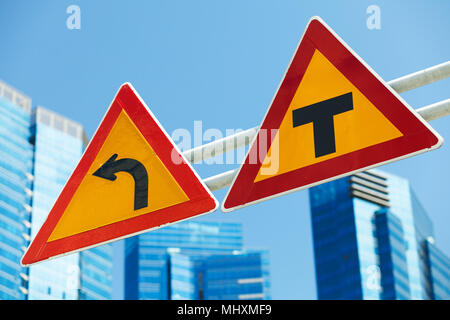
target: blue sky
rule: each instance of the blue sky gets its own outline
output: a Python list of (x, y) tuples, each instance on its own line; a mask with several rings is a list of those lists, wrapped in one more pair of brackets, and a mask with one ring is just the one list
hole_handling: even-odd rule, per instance
[[(181, 127), (193, 131), (194, 120), (202, 120), (203, 129), (245, 129), (258, 125), (262, 119), (308, 21), (312, 15), (319, 15), (380, 75), (387, 81), (450, 59), (450, 44), (448, 40), (450, 4), (449, 0), (359, 1), (320, 1), (210, 0), (98, 1), (5, 0), (0, 3), (0, 78), (33, 98), (33, 105), (42, 105), (83, 124), (89, 137), (93, 134), (120, 85), (125, 82), (131, 82), (169, 133)], [(270, 249), (272, 280), (272, 294), (275, 299), (316, 299), (311, 228), (307, 190), (295, 193), (226, 214), (219, 211), (199, 219), (237, 221), (244, 224), (244, 240), (247, 247)], [(380, 168), (409, 179), (414, 189), (434, 223), (437, 245), (450, 256), (450, 204), (448, 197), (450, 186), (450, 146), (446, 142), (441, 149), (388, 165)], [(401, 95), (415, 108), (449, 98), (450, 78)], [(81, 30), (69, 30), (66, 26), (67, 6), (77, 4), (81, 10)], [(381, 30), (369, 30), (366, 26), (368, 5), (378, 5), (381, 11)], [(202, 165), (195, 166), (202, 178), (234, 168), (238, 165)], [(430, 123), (446, 140), (450, 142), (450, 116)], [(225, 189), (214, 193), (220, 202), (224, 197)]]

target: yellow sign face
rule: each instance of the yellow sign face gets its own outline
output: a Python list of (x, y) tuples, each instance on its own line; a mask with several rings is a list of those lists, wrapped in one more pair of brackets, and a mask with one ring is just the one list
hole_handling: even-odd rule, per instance
[[(316, 48), (310, 63), (289, 107), (274, 140), (254, 181), (256, 182), (333, 158), (377, 144), (400, 137), (402, 133), (330, 62)], [(335, 152), (322, 156), (316, 157), (313, 126), (312, 122), (297, 127), (293, 127), (293, 111), (325, 100), (343, 95), (352, 92), (353, 102), (353, 110), (334, 115)], [(271, 170), (265, 165), (270, 165)]]
[[(188, 200), (188, 198), (139, 131), (131, 121), (127, 114), (122, 110), (108, 137), (74, 195), (72, 200), (51, 235), (49, 241), (63, 238), (147, 213), (177, 204)], [(133, 177), (125, 171), (116, 172), (117, 178), (114, 182), (92, 175), (114, 154), (118, 154), (118, 159), (123, 158), (137, 159), (145, 167), (148, 173), (148, 206), (135, 211), (133, 206), (133, 202), (135, 190)]]

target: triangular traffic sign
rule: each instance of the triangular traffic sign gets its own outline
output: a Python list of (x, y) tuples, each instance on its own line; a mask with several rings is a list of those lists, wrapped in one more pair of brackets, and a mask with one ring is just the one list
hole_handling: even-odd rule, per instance
[(121, 87), (77, 166), (67, 182), (44, 223), (29, 247), (22, 260), (23, 266), (134, 235), (169, 224), (216, 210), (218, 203), (131, 85), (127, 83)]
[(314, 17), (310, 21), (249, 150), (222, 204), (222, 211), (230, 211), (281, 195), (303, 189), (360, 171), (440, 147), (443, 139), (340, 38), (319, 17)]

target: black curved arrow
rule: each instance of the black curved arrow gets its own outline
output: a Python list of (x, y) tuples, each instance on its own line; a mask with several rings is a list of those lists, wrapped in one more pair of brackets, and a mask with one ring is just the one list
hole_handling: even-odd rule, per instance
[(115, 181), (117, 177), (116, 177), (115, 173), (124, 171), (132, 175), (135, 182), (135, 188), (134, 211), (148, 206), (148, 175), (146, 170), (143, 164), (136, 160), (127, 158), (116, 160), (118, 154), (114, 154), (97, 170), (92, 174), (95, 176), (106, 179), (111, 181)]

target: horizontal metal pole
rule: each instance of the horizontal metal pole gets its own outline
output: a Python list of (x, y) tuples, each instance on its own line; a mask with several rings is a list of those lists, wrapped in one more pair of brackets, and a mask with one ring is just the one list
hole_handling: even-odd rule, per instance
[(227, 171), (214, 176), (212, 176), (203, 180), (205, 184), (210, 190), (211, 191), (215, 191), (226, 187), (230, 185), (231, 185), (235, 175), (237, 174), (237, 169), (233, 169), (228, 171)]
[[(186, 151), (183, 154), (188, 161), (192, 163), (197, 163), (207, 159), (250, 144), (257, 132), (259, 127), (254, 127), (252, 128), (214, 141), (194, 148)], [(404, 76), (390, 81), (387, 84), (393, 88), (396, 92), (401, 93), (450, 77), (450, 61), (410, 74)]]
[(416, 110), (425, 120), (429, 122), (430, 121), (450, 115), (450, 99), (447, 99), (442, 101), (422, 107)]
[[(430, 121), (450, 115), (450, 99), (448, 99), (416, 109), (420, 116), (422, 116), (426, 121)], [(238, 169), (233, 169), (207, 178), (203, 180), (206, 185), (211, 191), (215, 191), (226, 187), (230, 185), (238, 171)]]
[(258, 126), (253, 128), (249, 129), (211, 142), (186, 151), (183, 154), (188, 161), (192, 163), (197, 163), (201, 161), (236, 149), (250, 144), (253, 138), (256, 134), (258, 130)]
[(449, 61), (433, 66), (411, 74), (406, 75), (388, 82), (388, 85), (392, 87), (397, 93), (401, 93), (418, 88), (437, 81), (442, 80), (450, 76), (450, 61)]

